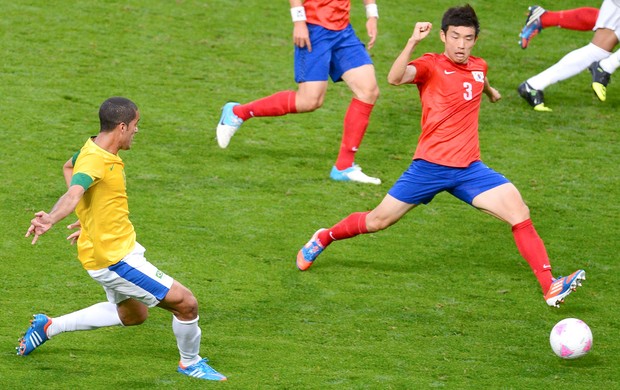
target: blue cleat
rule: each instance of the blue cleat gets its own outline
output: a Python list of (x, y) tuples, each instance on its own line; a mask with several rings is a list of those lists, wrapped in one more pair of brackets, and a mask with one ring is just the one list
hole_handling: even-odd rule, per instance
[(315, 232), (311, 239), (300, 249), (297, 255), (296, 264), (299, 270), (304, 271), (308, 269), (312, 265), (314, 261), (320, 254), (324, 249), (323, 245), (318, 238), (318, 234), (326, 229), (322, 228)]
[(49, 339), (46, 333), (47, 329), (52, 322), (51, 318), (43, 314), (36, 314), (31, 322), (31, 325), (23, 336), (19, 340), (19, 345), (16, 349), (17, 351), (17, 355), (24, 356), (29, 354)]
[(553, 307), (559, 307), (560, 304), (564, 302), (564, 298), (581, 286), (581, 281), (586, 280), (586, 274), (584, 270), (578, 270), (568, 276), (555, 279), (544, 297), (547, 304)]
[(379, 178), (371, 177), (363, 173), (361, 168), (358, 164), (353, 164), (352, 166), (343, 170), (338, 169), (334, 165), (330, 173), (330, 178), (336, 181), (349, 181), (361, 183), (367, 183), (371, 184), (380, 185), (381, 181)]
[(233, 111), (233, 107), (239, 105), (239, 103), (233, 102), (229, 102), (222, 107), (222, 111), (219, 123), (218, 123), (216, 131), (216, 135), (218, 144), (221, 148), (226, 148), (228, 145), (232, 137), (239, 128), (243, 122), (243, 120), (235, 115)]
[(226, 381), (227, 377), (218, 372), (207, 364), (208, 359), (204, 358), (191, 366), (183, 367), (180, 362), (177, 371), (181, 374), (196, 378), (207, 380), (218, 381)]
[(547, 11), (545, 9), (537, 5), (533, 5), (528, 8), (529, 13), (528, 14), (524, 27), (523, 27), (519, 36), (520, 38), (519, 42), (522, 49), (526, 49), (533, 38), (543, 29), (542, 24), (540, 20), (541, 16)]

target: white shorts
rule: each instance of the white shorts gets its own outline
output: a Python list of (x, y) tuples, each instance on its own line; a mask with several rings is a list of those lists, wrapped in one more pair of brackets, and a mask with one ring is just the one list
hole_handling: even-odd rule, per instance
[(596, 23), (593, 29), (595, 31), (600, 28), (606, 28), (614, 31), (620, 41), (620, 7), (615, 4), (613, 0), (604, 0), (599, 10), (599, 15), (597, 19)]
[(109, 302), (116, 304), (128, 299), (133, 298), (143, 303), (149, 307), (153, 307), (163, 300), (173, 284), (173, 279), (159, 270), (144, 258), (145, 248), (137, 242), (134, 249), (119, 262), (107, 268), (99, 270), (88, 270), (89, 275), (100, 284), (101, 284), (105, 291)]

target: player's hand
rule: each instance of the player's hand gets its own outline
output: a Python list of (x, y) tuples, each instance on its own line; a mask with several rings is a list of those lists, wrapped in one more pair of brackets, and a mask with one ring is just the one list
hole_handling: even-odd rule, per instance
[(498, 90), (492, 87), (488, 87), (488, 91), (485, 91), (489, 99), (492, 103), (495, 103), (499, 101), (502, 97)]
[(426, 38), (430, 32), (432, 28), (432, 23), (428, 22), (417, 22), (414, 28), (412, 35), (410, 39), (417, 43)]
[(40, 236), (49, 230), (53, 225), (49, 216), (45, 211), (41, 211), (36, 213), (35, 214), (35, 218), (31, 219), (31, 224), (27, 231), (25, 237), (28, 237), (32, 234), (34, 234), (31, 244), (35, 244)]
[(307, 48), (310, 53), (312, 50), (311, 43), (309, 37), (309, 33), (307, 25), (305, 21), (301, 21), (297, 22), (294, 22), (293, 39), (295, 46), (302, 48)]
[(373, 17), (367, 19), (366, 25), (367, 33), (370, 39), (367, 46), (369, 50), (373, 47), (377, 37), (378, 32), (377, 25), (377, 18)]
[(67, 226), (68, 229), (77, 229), (76, 231), (71, 234), (67, 237), (67, 240), (70, 240), (71, 244), (72, 245), (76, 243), (81, 233), (81, 225), (79, 220)]

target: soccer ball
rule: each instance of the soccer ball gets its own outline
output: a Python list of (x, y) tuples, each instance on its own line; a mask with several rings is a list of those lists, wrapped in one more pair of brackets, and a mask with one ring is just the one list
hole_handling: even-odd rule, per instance
[(556, 355), (564, 359), (574, 359), (582, 356), (588, 353), (592, 346), (593, 338), (592, 333), (588, 325), (581, 320), (574, 318), (566, 318), (556, 324), (551, 331), (550, 338), (550, 343), (553, 350)]

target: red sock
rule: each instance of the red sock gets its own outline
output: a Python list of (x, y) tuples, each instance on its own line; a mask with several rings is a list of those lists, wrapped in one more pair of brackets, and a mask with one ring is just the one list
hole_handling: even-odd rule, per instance
[(543, 242), (533, 226), (531, 219), (528, 219), (511, 227), (513, 235), (518, 249), (523, 258), (527, 261), (539, 282), (542, 288), (544, 294), (547, 292), (552, 282), (553, 278), (551, 271), (551, 267), (545, 247)]
[(251, 102), (246, 104), (238, 105), (233, 107), (233, 113), (243, 120), (245, 121), (252, 117), (265, 117), (280, 116), (297, 112), (295, 103), (296, 99), (296, 91), (282, 91), (274, 94)]
[(339, 222), (331, 228), (323, 231), (318, 235), (318, 237), (324, 247), (327, 247), (332, 241), (345, 239), (354, 237), (360, 234), (368, 233), (368, 230), (366, 226), (366, 215), (370, 212), (357, 212), (351, 214), (347, 217)]
[(583, 7), (575, 9), (558, 11), (548, 11), (543, 14), (540, 19), (543, 28), (550, 27), (559, 27), (572, 30), (583, 31), (588, 31), (593, 29), (598, 17), (599, 9), (590, 7)]
[(355, 152), (357, 151), (361, 143), (369, 123), (369, 118), (374, 105), (363, 102), (353, 97), (345, 115), (343, 135), (339, 153), (335, 164), (337, 169), (342, 170), (351, 167), (354, 161)]

